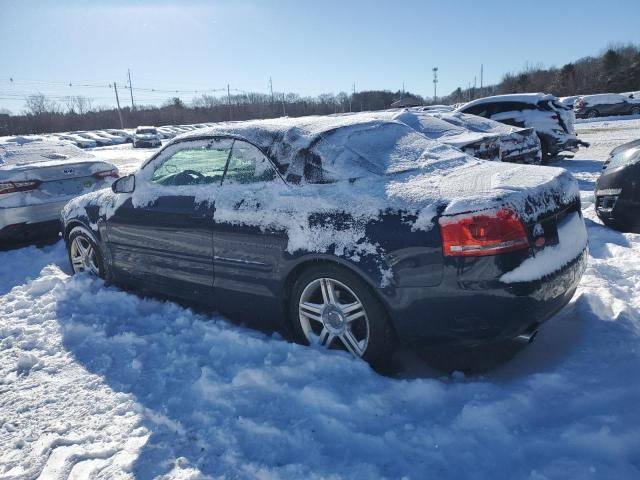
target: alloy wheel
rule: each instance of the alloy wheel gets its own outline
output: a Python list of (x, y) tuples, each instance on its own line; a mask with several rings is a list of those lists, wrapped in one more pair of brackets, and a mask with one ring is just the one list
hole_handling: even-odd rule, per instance
[(77, 235), (72, 241), (70, 249), (70, 254), (71, 262), (74, 273), (78, 273), (86, 271), (94, 275), (99, 276), (99, 270), (97, 254), (93, 245), (89, 240), (89, 239), (81, 235)]
[(298, 305), (298, 311), (300, 325), (309, 344), (322, 346), (326, 348), (341, 348), (346, 350), (356, 357), (362, 357), (365, 353), (369, 344), (370, 334), (369, 320), (363, 303), (349, 287), (340, 281), (330, 278), (319, 278), (310, 282), (303, 290)]

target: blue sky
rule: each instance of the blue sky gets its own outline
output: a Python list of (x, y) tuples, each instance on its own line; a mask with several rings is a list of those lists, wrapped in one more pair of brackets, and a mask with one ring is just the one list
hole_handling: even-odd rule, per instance
[[(357, 90), (403, 88), (428, 96), (433, 95), (432, 67), (439, 67), (438, 93), (446, 93), (479, 79), (480, 63), (484, 64), (485, 84), (498, 82), (504, 73), (521, 69), (527, 64), (561, 65), (584, 56), (597, 54), (610, 43), (640, 43), (640, 4), (639, 0), (579, 1), (470, 1), (316, 1), (148, 1), (64, 1), (48, 2), (0, 0), (0, 106), (17, 113), (23, 109), (25, 95), (38, 91), (59, 99), (66, 95), (84, 95), (94, 99), (93, 104), (112, 105), (113, 93), (106, 85), (114, 81), (124, 86), (128, 67), (132, 73), (133, 86), (160, 89), (199, 90), (230, 87), (241, 90), (267, 92), (269, 76), (273, 78), (274, 90), (310, 95), (351, 90), (354, 82)], [(134, 91), (137, 103), (160, 103), (171, 94)], [(195, 94), (186, 93), (178, 95), (188, 102)], [(121, 100), (128, 100), (128, 92), (123, 91)]]

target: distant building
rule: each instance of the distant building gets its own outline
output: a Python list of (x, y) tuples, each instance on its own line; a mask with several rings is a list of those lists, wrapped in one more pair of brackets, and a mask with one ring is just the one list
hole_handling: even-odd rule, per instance
[(391, 108), (400, 108), (420, 106), (423, 102), (419, 99), (415, 97), (408, 95), (401, 98), (395, 101), (391, 104)]

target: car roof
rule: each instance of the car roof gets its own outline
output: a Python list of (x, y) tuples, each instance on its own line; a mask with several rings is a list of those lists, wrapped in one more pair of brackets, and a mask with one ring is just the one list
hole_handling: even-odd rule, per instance
[(525, 93), (523, 94), (509, 94), (486, 97), (474, 100), (463, 105), (460, 109), (463, 110), (473, 106), (489, 103), (512, 102), (516, 102), (532, 104), (536, 104), (543, 100), (558, 100), (554, 95), (542, 93)]
[[(205, 140), (217, 136), (234, 138), (246, 141), (258, 147), (272, 159), (281, 173), (300, 175), (313, 155), (320, 155), (323, 169), (327, 168), (345, 178), (357, 177), (356, 173), (348, 175), (349, 163), (342, 163), (345, 155), (350, 151), (376, 165), (387, 173), (407, 168), (407, 163), (411, 158), (415, 159), (424, 154), (431, 160), (438, 160), (443, 158), (462, 155), (459, 150), (429, 139), (402, 122), (371, 118), (368, 114), (353, 114), (332, 116), (314, 116), (294, 118), (284, 117), (275, 119), (220, 123), (215, 126), (196, 130), (179, 135), (169, 142), (165, 148), (189, 140)], [(332, 141), (327, 144), (320, 141), (331, 134)], [(396, 141), (401, 137), (405, 139), (405, 144), (401, 145)], [(361, 133), (366, 136), (366, 141), (359, 141)], [(406, 152), (399, 151), (406, 146)]]

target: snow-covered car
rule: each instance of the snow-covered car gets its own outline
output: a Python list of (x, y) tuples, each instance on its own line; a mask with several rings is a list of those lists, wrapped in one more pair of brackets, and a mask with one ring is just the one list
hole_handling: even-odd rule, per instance
[(128, 143), (132, 143), (133, 141), (133, 134), (128, 132), (124, 130), (112, 129), (106, 129), (105, 131), (110, 134), (118, 136), (124, 138), (125, 142)]
[(610, 93), (606, 94), (587, 95), (577, 98), (573, 106), (577, 118), (593, 118), (601, 116), (627, 115), (630, 114), (636, 115), (640, 114), (640, 99), (630, 98), (629, 96), (621, 94), (613, 94)]
[(105, 131), (100, 130), (98, 131), (94, 131), (93, 133), (100, 136), (108, 139), (111, 140), (113, 145), (118, 145), (126, 143), (126, 138), (122, 136), (113, 134), (110, 133)]
[(144, 147), (145, 148), (153, 148), (161, 146), (161, 139), (155, 127), (151, 126), (139, 126), (136, 130), (134, 134), (133, 141), (133, 147), (136, 148)]
[(98, 146), (108, 146), (113, 145), (113, 141), (110, 139), (103, 136), (98, 135), (93, 132), (77, 131), (72, 133), (81, 137), (89, 139), (95, 141)]
[(501, 161), (500, 136), (490, 133), (477, 133), (441, 120), (423, 111), (405, 109), (365, 113), (347, 114), (365, 118), (375, 118), (385, 120), (402, 122), (431, 139), (457, 148), (470, 155), (480, 159), (496, 161)]
[(177, 136), (178, 132), (174, 130), (167, 127), (159, 127), (157, 130), (160, 135), (165, 139), (169, 139), (173, 138)]
[(506, 124), (523, 128), (534, 128), (541, 142), (543, 161), (564, 151), (576, 152), (581, 145), (588, 146), (588, 144), (578, 139), (574, 127), (575, 116), (572, 109), (561, 104), (556, 96), (540, 93), (530, 94), (513, 94), (488, 97), (475, 100), (464, 105), (457, 110), (463, 113), (467, 113), (491, 119)]
[(561, 97), (559, 98), (559, 102), (565, 106), (569, 108), (573, 108), (575, 102), (579, 97), (580, 99), (580, 95), (572, 95), (574, 96)]
[(114, 179), (118, 177), (118, 170), (113, 164), (95, 159), (90, 155), (66, 141), (35, 141), (24, 143), (10, 142), (0, 143), (0, 243), (11, 242), (18, 242), (59, 233), (60, 213), (67, 201), (76, 196), (99, 189), (108, 187)]
[(95, 140), (83, 137), (79, 135), (73, 134), (59, 134), (58, 139), (73, 142), (77, 146), (81, 148), (93, 148), (97, 146), (97, 142)]
[(498, 135), (500, 139), (500, 144), (501, 160), (505, 162), (532, 164), (540, 164), (542, 159), (541, 143), (534, 129), (532, 128), (520, 128), (511, 126), (485, 118), (474, 115), (457, 112), (429, 112), (429, 114), (444, 121), (471, 131), (481, 133)]
[(622, 145), (612, 150), (604, 164), (602, 173), (596, 182), (595, 189), (595, 205), (597, 215), (606, 225), (618, 230), (630, 232), (640, 233), (640, 139)]
[(62, 213), (64, 235), (73, 272), (90, 271), (118, 284), (189, 302), (202, 302), (223, 312), (274, 324), (303, 343), (344, 350), (373, 363), (387, 361), (396, 341), (459, 345), (474, 345), (517, 337), (529, 341), (539, 326), (570, 301), (585, 268), (588, 247), (577, 182), (565, 169), (482, 161), (426, 137), (402, 123), (348, 116), (279, 119), (221, 124), (177, 137), (152, 156), (136, 173), (119, 179), (108, 189), (71, 200)]

